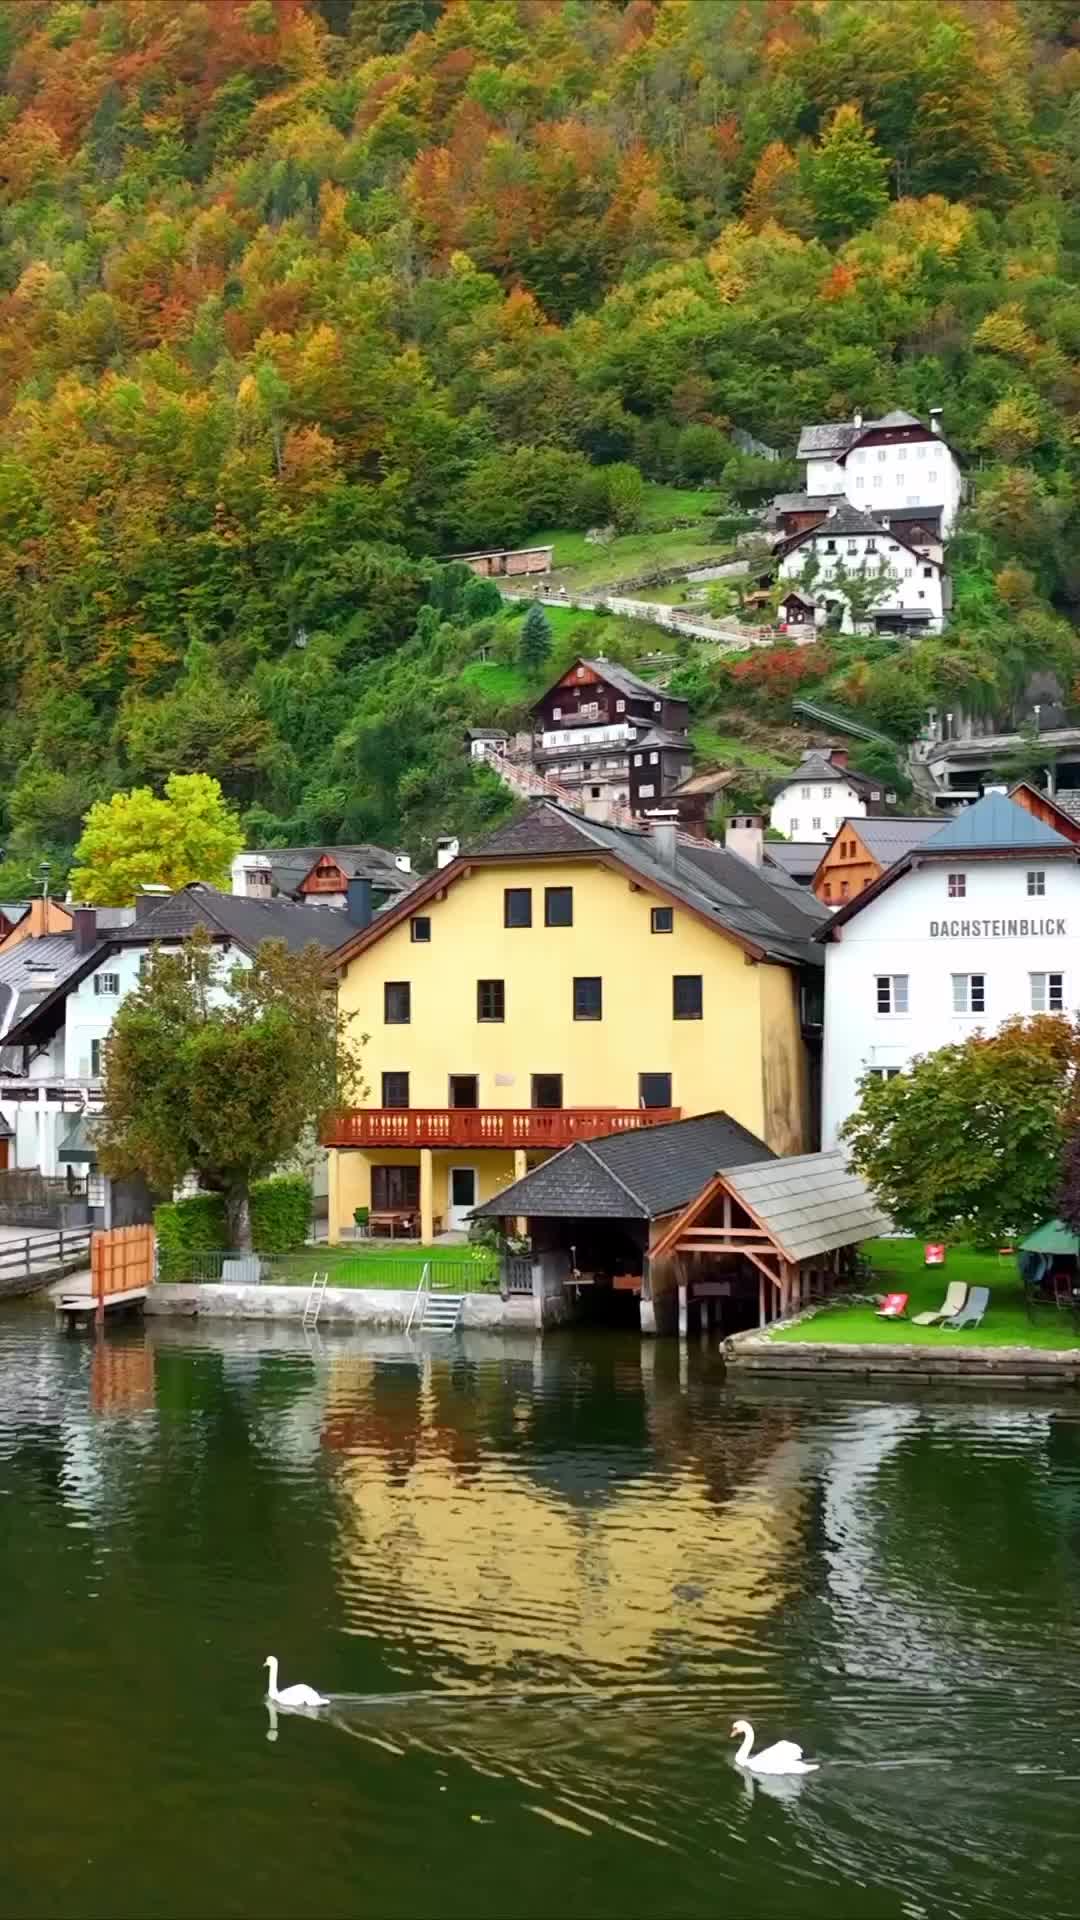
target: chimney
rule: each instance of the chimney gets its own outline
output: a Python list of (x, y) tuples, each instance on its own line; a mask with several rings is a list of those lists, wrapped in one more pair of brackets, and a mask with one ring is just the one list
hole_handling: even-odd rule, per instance
[(456, 859), (460, 850), (460, 840), (455, 836), (444, 835), (439, 837), (436, 842), (436, 862), (438, 870), (446, 867)]
[(135, 900), (135, 924), (141, 923), (162, 900), (171, 897), (171, 890), (165, 885), (145, 885), (140, 888)]
[(942, 432), (942, 406), (932, 406), (929, 411), (929, 422), (931, 432), (939, 436)]
[(652, 822), (652, 848), (658, 861), (673, 870), (677, 860), (677, 819), (654, 818)]
[(764, 821), (762, 816), (749, 814), (734, 816), (728, 822), (724, 840), (725, 848), (755, 866), (762, 866), (764, 857)]
[(97, 916), (95, 907), (79, 906), (73, 908), (72, 917), (75, 954), (82, 956), (90, 952), (97, 943)]
[(394, 855), (394, 864), (398, 871), (408, 874), (412, 872), (411, 863), (411, 856), (406, 852), (399, 852)]
[(371, 880), (365, 877), (356, 877), (348, 881), (347, 889), (346, 910), (349, 920), (357, 930), (363, 930), (371, 925), (373, 914)]
[(828, 750), (828, 757), (831, 764), (840, 770), (844, 770), (848, 767), (849, 751), (846, 747), (831, 746)]

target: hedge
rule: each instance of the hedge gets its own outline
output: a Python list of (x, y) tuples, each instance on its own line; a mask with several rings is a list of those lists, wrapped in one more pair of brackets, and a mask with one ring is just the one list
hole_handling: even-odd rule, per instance
[[(303, 1245), (309, 1234), (312, 1206), (311, 1182), (297, 1173), (252, 1182), (251, 1191), (252, 1242), (257, 1251), (269, 1254), (288, 1252)], [(229, 1244), (223, 1195), (213, 1192), (201, 1192), (155, 1208), (154, 1218), (163, 1278), (168, 1277), (169, 1256), (226, 1250)]]

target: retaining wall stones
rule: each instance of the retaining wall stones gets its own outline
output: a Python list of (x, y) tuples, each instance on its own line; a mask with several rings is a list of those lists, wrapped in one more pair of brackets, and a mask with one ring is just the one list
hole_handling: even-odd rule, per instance
[(894, 1380), (903, 1384), (965, 1381), (974, 1385), (1054, 1389), (1080, 1386), (1080, 1348), (1059, 1350), (999, 1346), (942, 1348), (936, 1345), (868, 1345), (774, 1341), (756, 1330), (732, 1336), (723, 1344), (725, 1361), (740, 1372), (810, 1376), (823, 1378), (851, 1376)]
[[(226, 1320), (253, 1320), (302, 1322), (308, 1291), (306, 1286), (195, 1284), (157, 1283), (144, 1301), (147, 1315)], [(322, 1328), (335, 1323), (342, 1326), (404, 1329), (415, 1304), (415, 1290), (343, 1288), (327, 1288), (322, 1298), (318, 1325)], [(532, 1330), (538, 1325), (537, 1303), (530, 1297), (503, 1298), (495, 1293), (472, 1293), (464, 1295), (461, 1325), (465, 1328)]]

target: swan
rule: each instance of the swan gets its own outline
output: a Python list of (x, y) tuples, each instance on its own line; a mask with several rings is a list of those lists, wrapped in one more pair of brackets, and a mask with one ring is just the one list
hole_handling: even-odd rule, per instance
[(330, 1704), (330, 1700), (304, 1683), (299, 1683), (284, 1689), (278, 1688), (278, 1659), (272, 1655), (266, 1658), (264, 1664), (269, 1670), (267, 1689), (267, 1697), (270, 1702), (287, 1707), (322, 1707)]
[(818, 1763), (804, 1760), (801, 1746), (790, 1741), (782, 1740), (750, 1757), (755, 1736), (751, 1723), (739, 1718), (732, 1726), (731, 1737), (742, 1736), (742, 1743), (735, 1757), (735, 1763), (753, 1773), (764, 1774), (803, 1774), (818, 1770)]

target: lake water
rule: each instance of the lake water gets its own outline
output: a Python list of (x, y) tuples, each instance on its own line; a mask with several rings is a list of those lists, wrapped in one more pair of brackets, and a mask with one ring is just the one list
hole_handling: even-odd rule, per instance
[[(1080, 1401), (731, 1383), (708, 1352), (605, 1335), (515, 1341), (480, 1335), (411, 1350), (405, 1342), (157, 1325), (103, 1345), (58, 1333), (39, 1310), (0, 1313), (0, 1777), (5, 1781), (0, 1914), (21, 1919), (168, 1916), (393, 1920), (785, 1916), (787, 1920), (948, 1920), (952, 1916), (1075, 1916), (1080, 1910)], [(742, 1714), (765, 1740), (794, 1737), (824, 1764), (806, 1780), (755, 1785), (733, 1769), (729, 1725)], [(266, 1713), (262, 1659), (279, 1654), (283, 1683), (303, 1678), (336, 1696), (324, 1720)]]

